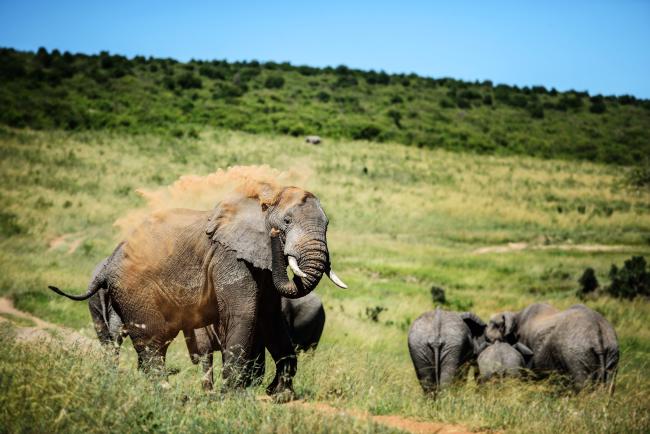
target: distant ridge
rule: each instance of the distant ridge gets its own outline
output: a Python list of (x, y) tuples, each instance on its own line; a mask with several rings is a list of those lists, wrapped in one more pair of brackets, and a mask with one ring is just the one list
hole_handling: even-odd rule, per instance
[(635, 164), (650, 155), (650, 101), (628, 96), (602, 96), (573, 91), (561, 92), (541, 86), (525, 87), (494, 85), (491, 81), (467, 82), (448, 78), (434, 79), (411, 74), (399, 74), (351, 69), (344, 66), (319, 68), (270, 62), (191, 61), (186, 63), (138, 56), (131, 59), (103, 52), (96, 56), (40, 49), (35, 53), (3, 48), (0, 52), (0, 124), (20, 128), (81, 130), (86, 129), (112, 129), (169, 134), (176, 137), (195, 136), (198, 129), (212, 126), (258, 133), (277, 133), (297, 136), (315, 134), (328, 138), (399, 142), (407, 145), (494, 154), (515, 154), (554, 158), (589, 160), (613, 164)]

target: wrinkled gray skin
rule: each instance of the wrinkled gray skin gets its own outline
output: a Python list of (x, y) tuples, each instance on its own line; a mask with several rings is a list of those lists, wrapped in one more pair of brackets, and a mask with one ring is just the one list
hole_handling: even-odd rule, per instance
[(484, 342), (484, 336), (485, 323), (473, 313), (469, 312), (460, 313), (446, 311), (436, 307), (436, 310), (424, 313), (414, 321), (409, 331), (408, 344), (410, 354), (420, 385), (425, 393), (434, 393), (451, 383), (453, 379), (459, 375), (466, 364), (475, 362), (479, 350)]
[(483, 382), (495, 377), (519, 377), (528, 366), (533, 354), (531, 350), (520, 342), (513, 345), (503, 342), (496, 342), (485, 346), (485, 347), (480, 353), (477, 360), (479, 371), (479, 381)]
[[(320, 298), (313, 292), (304, 297), (297, 299), (282, 298), (282, 314), (288, 326), (289, 334), (296, 351), (304, 351), (316, 348), (321, 337), (325, 321), (325, 312)], [(186, 337), (186, 343), (192, 363), (197, 364), (201, 362), (203, 369), (203, 378), (202, 382), (204, 390), (213, 390), (213, 353), (222, 350), (214, 326), (207, 327), (195, 330)], [(254, 382), (261, 381), (265, 371), (265, 358), (264, 347), (260, 347), (254, 358), (253, 376)]]
[[(93, 324), (99, 340), (101, 344), (105, 349), (114, 354), (116, 361), (119, 356), (120, 347), (123, 341), (123, 322), (113, 307), (110, 299), (110, 295), (108, 291), (104, 289), (100, 289), (93, 296), (88, 299), (88, 305)], [(108, 258), (102, 261), (94, 270), (92, 280), (94, 280), (99, 275), (106, 264)]]
[[(54, 287), (49, 289), (75, 300), (86, 300), (103, 288), (109, 290), (111, 307), (123, 321), (124, 333), (129, 335), (138, 355), (138, 365), (142, 370), (164, 372), (164, 361), (168, 346), (181, 329), (186, 335), (193, 330), (213, 324), (222, 347), (224, 388), (249, 386), (253, 378), (254, 360), (263, 341), (276, 363), (276, 376), (266, 390), (284, 400), (293, 398), (292, 382), (297, 366), (295, 353), (281, 310), (281, 297), (298, 298), (310, 294), (325, 273), (337, 280), (331, 271), (326, 236), (328, 221), (316, 197), (302, 189), (290, 187), (282, 190), (270, 204), (262, 203), (256, 198), (243, 197), (220, 203), (212, 212), (176, 209), (156, 213), (136, 229), (128, 239), (120, 244), (93, 278), (85, 295), (72, 296)], [(288, 260), (294, 257), (303, 276), (290, 279), (287, 273)]]
[(613, 388), (619, 356), (619, 349), (616, 334), (613, 328), (600, 314), (581, 304), (572, 306), (564, 311), (559, 311), (549, 304), (539, 303), (529, 306), (520, 312), (505, 312), (495, 315), (491, 318), (486, 331), (486, 336), (489, 341), (522, 342), (534, 352), (530, 367), (541, 376), (554, 372), (568, 376), (577, 391), (590, 383), (602, 383)]

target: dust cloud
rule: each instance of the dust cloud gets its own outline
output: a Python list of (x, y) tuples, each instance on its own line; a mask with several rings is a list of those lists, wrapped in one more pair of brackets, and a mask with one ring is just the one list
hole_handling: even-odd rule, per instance
[(118, 219), (114, 224), (119, 230), (122, 237), (126, 236), (142, 223), (150, 215), (167, 209), (180, 208), (199, 210), (209, 210), (213, 208), (220, 202), (234, 196), (243, 196), (257, 199), (262, 203), (271, 203), (283, 187), (304, 185), (308, 181), (309, 175), (307, 170), (295, 170), (281, 171), (265, 165), (259, 166), (235, 166), (224, 170), (220, 169), (213, 173), (204, 176), (194, 175), (184, 175), (170, 185), (151, 190), (142, 188), (135, 191), (147, 202), (144, 207), (130, 211), (124, 216)]

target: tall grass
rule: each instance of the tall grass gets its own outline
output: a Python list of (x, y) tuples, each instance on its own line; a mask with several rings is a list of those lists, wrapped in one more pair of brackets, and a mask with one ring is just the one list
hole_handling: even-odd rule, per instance
[[(0, 129), (0, 206), (7, 217), (0, 242), (0, 294), (12, 297), (18, 307), (93, 337), (86, 306), (56, 297), (45, 290), (48, 283), (80, 292), (85, 287), (95, 264), (111, 252), (121, 235), (113, 223), (132, 209), (145, 205), (135, 188), (157, 189), (185, 174), (205, 175), (232, 165), (263, 164), (301, 174), (304, 186), (319, 197), (331, 221), (328, 236), (333, 265), (352, 289), (344, 291), (323, 280), (318, 289), (328, 314), (323, 340), (315, 354), (300, 357), (295, 391), (302, 397), (345, 408), (467, 424), (471, 427), (521, 432), (647, 432), (650, 382), (646, 374), (650, 357), (649, 304), (644, 300), (624, 301), (607, 298), (587, 301), (590, 306), (604, 314), (617, 329), (622, 351), (617, 393), (610, 399), (598, 393), (568, 394), (550, 384), (511, 382), (478, 388), (470, 377), (433, 402), (422, 397), (406, 349), (406, 331), (411, 321), (433, 306), (428, 289), (434, 284), (446, 288), (449, 309), (470, 309), (486, 319), (492, 313), (544, 300), (563, 308), (576, 302), (577, 280), (586, 266), (594, 267), (601, 283), (607, 283), (609, 266), (632, 256), (650, 254), (650, 198), (647, 192), (627, 190), (624, 185), (625, 170), (611, 166), (520, 157), (490, 157), (365, 142), (329, 141), (316, 148), (293, 138), (235, 133), (212, 129), (201, 130), (196, 139), (94, 132), (77, 133), (20, 131)], [(67, 431), (122, 429), (164, 431), (191, 429), (290, 431), (291, 426), (320, 431), (373, 430), (367, 423), (309, 413), (302, 409), (262, 404), (247, 396), (232, 396), (213, 402), (199, 392), (199, 369), (191, 365), (182, 342), (172, 344), (168, 363), (182, 372), (171, 378), (171, 391), (161, 391), (135, 373), (135, 354), (127, 341), (120, 370), (106, 369), (91, 356), (11, 343), (5, 337), (0, 350), (2, 374), (2, 422), (11, 431), (27, 430), (30, 422)], [(523, 250), (480, 252), (479, 248), (526, 242)], [(385, 307), (374, 322), (365, 312), (378, 306)], [(250, 394), (264, 394), (261, 386)]]

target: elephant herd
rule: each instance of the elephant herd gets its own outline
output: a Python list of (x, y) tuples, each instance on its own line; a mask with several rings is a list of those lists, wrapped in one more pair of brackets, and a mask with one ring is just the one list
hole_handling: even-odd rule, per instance
[[(165, 373), (165, 358), (169, 344), (182, 330), (192, 363), (204, 365), (203, 388), (213, 388), (213, 352), (221, 351), (223, 390), (248, 386), (263, 379), (265, 350), (269, 351), (275, 363), (275, 376), (266, 391), (280, 402), (294, 398), (292, 381), (297, 369), (296, 351), (316, 347), (326, 319), (321, 300), (312, 292), (324, 274), (341, 288), (348, 288), (332, 269), (326, 235), (328, 219), (315, 195), (296, 187), (279, 187), (251, 180), (218, 204), (212, 211), (173, 209), (155, 212), (141, 224), (96, 268), (86, 293), (72, 296), (52, 285), (50, 290), (74, 300), (87, 300), (98, 338), (118, 356), (123, 337), (130, 337), (138, 356), (138, 367), (143, 371)], [(474, 313), (455, 313), (438, 309), (424, 314), (414, 321), (409, 332), (408, 346), (418, 379), (425, 392), (437, 391), (459, 376), (469, 364), (477, 363), (482, 380), (497, 375), (518, 375), (521, 368), (529, 368), (540, 375), (552, 371), (568, 374), (578, 388), (590, 380), (613, 383), (618, 359), (618, 349), (614, 330), (601, 315), (580, 304), (561, 312), (546, 304), (535, 304), (519, 312), (506, 312), (493, 316), (487, 325)]]
[(479, 383), (494, 377), (519, 376), (527, 370), (535, 377), (544, 377), (555, 373), (567, 378), (575, 389), (579, 390), (589, 384), (604, 384), (613, 388), (619, 357), (617, 337), (613, 328), (602, 315), (583, 305), (574, 305), (561, 312), (547, 303), (535, 303), (518, 312), (505, 312), (493, 315), (487, 324), (471, 312), (456, 313), (438, 309), (423, 314), (413, 322), (408, 335), (408, 346), (417, 377), (425, 393), (435, 393), (463, 374), (470, 365), (477, 365)]

